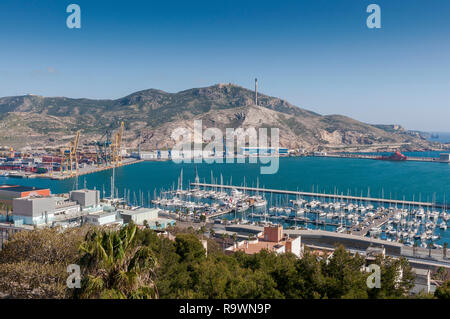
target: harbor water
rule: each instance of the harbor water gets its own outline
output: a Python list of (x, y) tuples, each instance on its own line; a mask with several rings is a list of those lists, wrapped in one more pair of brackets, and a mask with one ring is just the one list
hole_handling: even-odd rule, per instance
[[(170, 161), (162, 162), (144, 162), (117, 168), (115, 172), (115, 188), (120, 197), (127, 193), (131, 201), (144, 205), (162, 191), (176, 189), (182, 168), (183, 170), (183, 187), (187, 188), (190, 182), (194, 182), (197, 173), (200, 181), (210, 183), (212, 177), (215, 182), (243, 186), (256, 187), (258, 182), (260, 188), (266, 188), (342, 195), (363, 196), (391, 199), (433, 202), (442, 204), (450, 201), (450, 164), (423, 162), (397, 162), (343, 158), (311, 157), (280, 158), (278, 173), (271, 175), (260, 175), (260, 164), (242, 163), (224, 164), (176, 164)], [(52, 180), (36, 178), (30, 179), (23, 179), (7, 177), (0, 177), (0, 184), (16, 184), (50, 188), (53, 194), (67, 192), (77, 187), (97, 188), (105, 196), (110, 196), (112, 169), (92, 174), (66, 180)], [(439, 231), (439, 243), (450, 241), (450, 231)], [(272, 197), (273, 204), (292, 199), (281, 196), (276, 199)], [(333, 230), (332, 226), (324, 226), (328, 230)], [(319, 227), (311, 223), (310, 228)], [(265, 198), (270, 201), (269, 194)]]

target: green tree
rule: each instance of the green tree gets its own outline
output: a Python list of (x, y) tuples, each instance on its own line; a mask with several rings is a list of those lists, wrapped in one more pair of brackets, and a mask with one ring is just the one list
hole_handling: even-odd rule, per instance
[(364, 258), (357, 254), (353, 256), (342, 246), (338, 246), (334, 251), (332, 257), (325, 262), (324, 261), (322, 266), (325, 277), (325, 284), (326, 296), (329, 298), (367, 298), (366, 283), (367, 274), (362, 271), (365, 262)]
[(447, 252), (448, 244), (446, 241), (443, 245), (443, 258), (446, 259), (447, 257)]
[(324, 263), (319, 262), (316, 256), (307, 249), (306, 248), (302, 258), (296, 263), (296, 268), (298, 275), (298, 282), (296, 286), (297, 290), (297, 294), (298, 298), (309, 299), (315, 299), (322, 298), (326, 295), (325, 286), (326, 282), (326, 278), (324, 275), (322, 267), (323, 267)]
[(66, 270), (68, 265), (75, 263), (78, 257), (78, 247), (88, 229), (86, 226), (81, 228), (64, 230), (58, 228), (48, 229), (48, 228), (29, 231), (22, 231), (13, 235), (0, 252), (0, 292), (4, 293), (11, 298), (36, 298), (40, 299), (53, 298), (67, 298), (69, 295), (66, 287), (66, 281), (68, 274)]
[(414, 242), (413, 249), (413, 256), (416, 256), (417, 252), (418, 244), (417, 242)]
[(375, 263), (380, 266), (381, 276), (381, 288), (379, 289), (374, 288), (369, 290), (369, 298), (403, 298), (408, 296), (409, 292), (414, 286), (415, 277), (411, 267), (406, 258), (403, 257), (399, 258), (377, 256)]
[(189, 263), (194, 261), (198, 261), (202, 260), (205, 256), (206, 251), (200, 241), (195, 235), (191, 234), (180, 234), (176, 236), (175, 243), (175, 249), (176, 253), (180, 256), (180, 262), (185, 262)]
[(203, 240), (203, 237), (206, 232), (206, 228), (205, 226), (201, 226), (198, 231), (198, 232), (202, 237)]
[(434, 295), (439, 299), (450, 299), (450, 279), (442, 284), (442, 286), (436, 288)]
[(115, 299), (136, 298), (142, 299), (157, 298), (158, 294), (154, 280), (155, 268), (157, 267), (157, 263), (153, 253), (148, 247), (140, 245), (136, 245), (135, 238), (137, 227), (135, 224), (131, 224), (119, 230), (97, 230), (87, 234), (86, 239), (80, 246), (81, 255), (78, 263), (82, 268), (83, 276), (81, 289), (74, 289), (74, 297), (79, 298), (111, 298)]
[(232, 236), (233, 243), (236, 243), (238, 240), (237, 233), (233, 233)]
[(439, 267), (435, 274), (433, 275), (433, 279), (441, 281), (445, 281), (446, 278), (448, 274), (447, 275), (447, 270), (443, 267)]
[(222, 233), (221, 236), (223, 248), (224, 251), (225, 249), (225, 244), (228, 240), (229, 236), (228, 233)]

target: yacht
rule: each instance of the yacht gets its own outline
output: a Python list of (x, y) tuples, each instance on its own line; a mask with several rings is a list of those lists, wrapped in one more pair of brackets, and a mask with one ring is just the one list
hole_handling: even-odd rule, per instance
[(346, 227), (341, 225), (342, 226), (337, 227), (336, 232), (341, 233), (343, 233), (346, 229)]
[(267, 201), (263, 199), (261, 200), (256, 200), (253, 205), (256, 208), (265, 207), (267, 205)]
[(239, 212), (243, 212), (249, 209), (249, 205), (245, 202), (241, 202), (236, 205), (236, 211)]

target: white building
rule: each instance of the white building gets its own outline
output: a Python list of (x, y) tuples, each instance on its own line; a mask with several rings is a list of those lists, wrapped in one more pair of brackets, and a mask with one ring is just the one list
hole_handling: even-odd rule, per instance
[(97, 226), (101, 226), (115, 224), (123, 224), (122, 220), (116, 218), (117, 215), (115, 211), (106, 211), (102, 210), (102, 211), (91, 213), (86, 216), (86, 222)]

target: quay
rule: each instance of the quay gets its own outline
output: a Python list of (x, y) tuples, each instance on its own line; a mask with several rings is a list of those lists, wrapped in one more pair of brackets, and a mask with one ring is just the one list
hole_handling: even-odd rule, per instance
[(444, 208), (445, 205), (440, 203), (423, 202), (402, 200), (390, 199), (367, 197), (344, 195), (329, 194), (323, 193), (318, 193), (298, 191), (294, 191), (273, 189), (261, 188), (239, 186), (227, 185), (215, 184), (192, 182), (191, 186), (201, 187), (205, 187), (221, 189), (232, 189), (256, 192), (269, 193), (289, 195), (298, 196), (303, 196), (323, 198), (334, 199), (342, 199), (386, 204), (409, 205), (419, 207), (427, 207)]
[(372, 219), (367, 218), (361, 223), (364, 223), (368, 221), (371, 223), (370, 226), (365, 226), (367, 227), (362, 228), (358, 231), (355, 229), (359, 227), (357, 226), (353, 226), (350, 230), (351, 235), (356, 235), (365, 237), (370, 230), (371, 228), (383, 226), (387, 221), (393, 217), (394, 213), (394, 211), (390, 211), (387, 215), (379, 219), (371, 218)]
[[(71, 176), (70, 174), (61, 174), (61, 172), (54, 173), (36, 174), (27, 174), (25, 173), (21, 174), (17, 172), (10, 177), (21, 178), (39, 178), (43, 179), (62, 180), (69, 179), (75, 177), (83, 176), (84, 175), (91, 174), (115, 168), (111, 165), (112, 166), (102, 166), (98, 167), (94, 166), (84, 168), (80, 168), (77, 174)], [(144, 160), (131, 159), (133, 160), (125, 160), (120, 166), (114, 167), (116, 168), (129, 165), (138, 163)]]
[[(315, 155), (315, 157), (319, 157), (340, 158), (361, 159), (366, 159), (379, 160), (379, 155), (363, 154), (350, 154), (334, 153), (331, 153), (327, 154)], [(438, 157), (423, 157), (407, 156), (404, 161), (425, 162), (447, 163), (449, 163), (448, 161), (444, 161), (442, 160)]]
[[(307, 224), (311, 224), (327, 226), (333, 226), (337, 227), (341, 225), (337, 223), (332, 223), (321, 220), (312, 220), (305, 217), (293, 217), (284, 216), (266, 215), (265, 218), (269, 220), (274, 220), (274, 219), (287, 221), (296, 222)], [(224, 210), (211, 214), (207, 216), (207, 220), (234, 212), (236, 208), (229, 208), (225, 210)], [(310, 213), (316, 213), (314, 212), (310, 211), (312, 212)]]
[(208, 219), (206, 220), (213, 218), (228, 214), (234, 211), (236, 209), (232, 208), (230, 208), (225, 210), (224, 210), (216, 212), (216, 213), (211, 214), (206, 217)]

